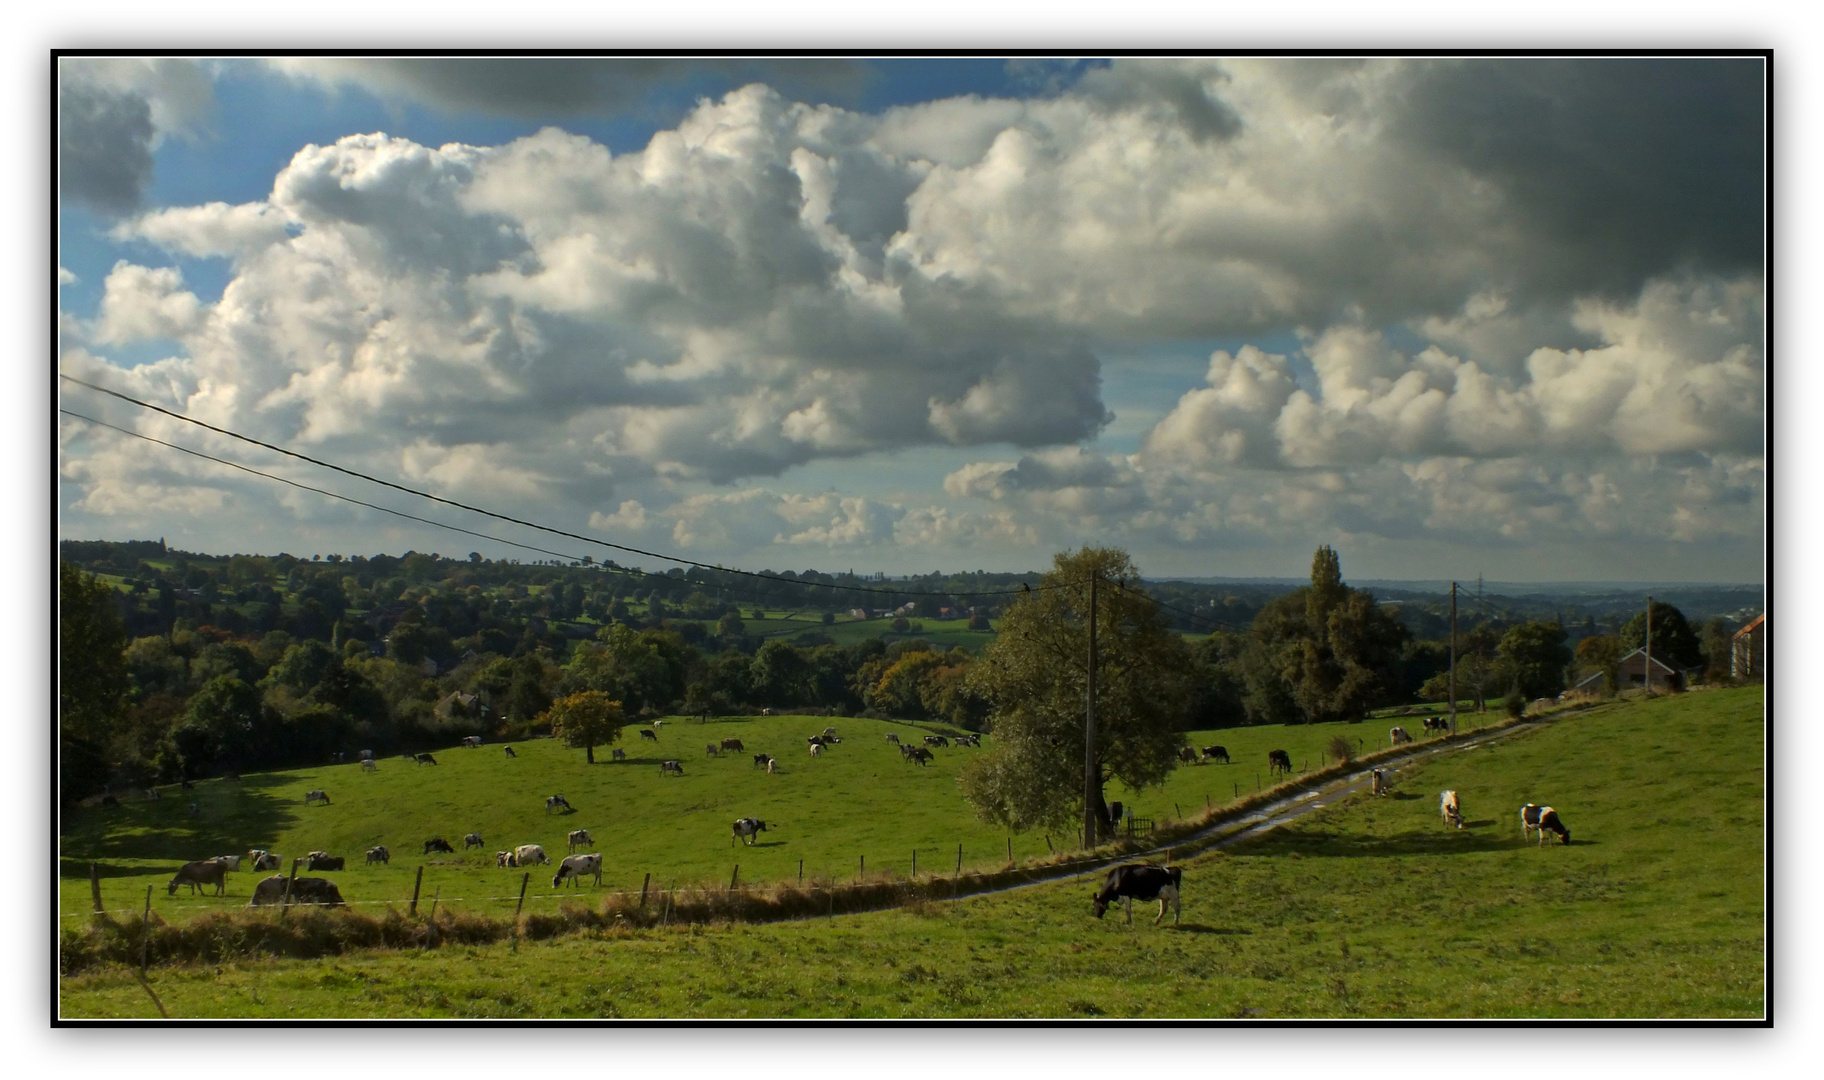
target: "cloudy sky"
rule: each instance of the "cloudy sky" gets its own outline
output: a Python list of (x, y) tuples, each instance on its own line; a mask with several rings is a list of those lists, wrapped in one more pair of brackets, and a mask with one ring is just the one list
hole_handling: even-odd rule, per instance
[[(1337, 545), (1349, 577), (1761, 581), (1765, 509), (1764, 71), (1756, 60), (543, 60), (63, 60), (57, 89), (60, 370), (169, 409), (416, 488), (604, 539), (755, 569), (1028, 569), (1084, 541), (1125, 545), (1151, 575), (1303, 575), (1315, 544)], [(64, 538), (157, 538), (204, 551), (525, 553), (308, 494), (75, 420), (59, 419), (58, 500)], [(612, 555), (387, 494), (65, 384), (63, 408), (317, 486), (568, 554)]]

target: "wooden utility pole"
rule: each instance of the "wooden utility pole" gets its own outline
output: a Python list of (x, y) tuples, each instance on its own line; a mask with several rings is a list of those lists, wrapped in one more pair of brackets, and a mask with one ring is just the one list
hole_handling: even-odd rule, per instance
[(1647, 595), (1647, 610), (1645, 624), (1645, 648), (1644, 685), (1647, 695), (1651, 697), (1652, 691), (1651, 683), (1652, 675), (1651, 628), (1651, 614), (1652, 596)]
[(1092, 572), (1090, 580), (1089, 601), (1087, 688), (1086, 695), (1084, 801), (1084, 837), (1086, 850), (1096, 847), (1099, 790), (1096, 754), (1096, 731), (1095, 708), (1097, 692), (1097, 599), (1099, 574)]
[(1457, 653), (1456, 648), (1457, 584), (1453, 581), (1451, 585), (1450, 616), (1450, 626), (1449, 685), (1448, 689), (1449, 703), (1450, 729), (1453, 736), (1457, 733), (1457, 691), (1455, 670)]

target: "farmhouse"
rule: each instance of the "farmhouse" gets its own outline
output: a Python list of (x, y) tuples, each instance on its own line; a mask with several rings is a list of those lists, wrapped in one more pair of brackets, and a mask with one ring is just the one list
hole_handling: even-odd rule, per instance
[(1757, 616), (1733, 636), (1731, 674), (1736, 679), (1760, 678), (1765, 676), (1765, 613)]
[[(1647, 662), (1644, 647), (1628, 653), (1617, 664), (1619, 689), (1641, 688), (1647, 684)], [(1666, 663), (1659, 657), (1654, 657), (1651, 662), (1652, 672), (1651, 688), (1660, 691), (1683, 689), (1685, 684), (1683, 674)], [(1599, 693), (1604, 689), (1603, 674), (1599, 670), (1577, 683), (1573, 689), (1586, 692)]]

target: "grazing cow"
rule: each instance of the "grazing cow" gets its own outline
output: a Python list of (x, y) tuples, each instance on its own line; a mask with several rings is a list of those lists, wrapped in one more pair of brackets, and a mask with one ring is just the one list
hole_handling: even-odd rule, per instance
[(345, 902), (336, 886), (327, 879), (299, 877), (292, 884), (292, 898), (294, 902), (305, 904), (316, 904), (326, 906), (342, 906)]
[(369, 865), (375, 863), (390, 864), (390, 850), (384, 846), (377, 846), (366, 851), (366, 860)]
[(980, 736), (973, 734), (958, 736), (955, 741), (957, 746), (966, 746), (976, 748), (980, 748)]
[(424, 842), (423, 854), (429, 854), (433, 852), (438, 852), (454, 854), (455, 850), (447, 841), (440, 837), (435, 837)]
[(1103, 917), (1110, 903), (1118, 898), (1123, 903), (1127, 923), (1131, 924), (1132, 901), (1137, 899), (1142, 901), (1159, 900), (1160, 909), (1154, 925), (1161, 921), (1167, 904), (1172, 905), (1175, 926), (1180, 920), (1182, 871), (1179, 867), (1161, 867), (1144, 864), (1126, 864), (1111, 869), (1101, 890), (1093, 896), (1095, 916), (1099, 919)]
[(766, 775), (774, 775), (776, 771), (776, 764), (775, 760), (769, 757), (766, 764)]
[(255, 886), (249, 906), (260, 906), (280, 903), (283, 899), (288, 879), (284, 874), (277, 874), (260, 880)]
[(199, 887), (205, 885), (215, 885), (215, 895), (224, 895), (226, 868), (224, 864), (213, 859), (184, 863), (168, 884), (168, 895), (174, 895), (180, 885), (190, 885), (193, 896)]
[(213, 861), (222, 863), (227, 871), (238, 871), (242, 856), (238, 855), (220, 855), (213, 858)]
[(314, 850), (307, 853), (304, 857), (305, 862), (320, 858), (328, 858), (330, 854), (326, 851), (318, 850)]
[(362, 759), (360, 763), (362, 771), (377, 772), (377, 764), (372, 758)]
[(573, 853), (579, 848), (593, 844), (593, 838), (585, 828), (569, 832), (567, 836), (568, 850)]
[(1186, 746), (1180, 748), (1178, 755), (1180, 761), (1188, 763), (1193, 762), (1197, 760), (1197, 752), (1190, 747)]
[(517, 846), (513, 851), (514, 865), (519, 866), (528, 866), (538, 864), (546, 864), (550, 862), (541, 845), (530, 844)]
[(755, 768), (763, 768), (770, 764), (773, 759), (771, 756), (765, 753), (761, 753), (753, 755), (753, 763)]
[(503, 747), (505, 756), (506, 758), (516, 758), (517, 755), (512, 746), (507, 745)]
[(760, 715), (764, 717), (771, 717), (773, 714), (773, 710), (769, 707), (765, 708), (762, 708)]
[(927, 746), (949, 747), (949, 740), (945, 737), (941, 735), (926, 735), (923, 740)]
[(325, 791), (319, 790), (314, 790), (306, 792), (304, 800), (306, 805), (310, 805), (314, 802), (320, 802), (325, 805), (329, 805), (330, 801)]
[(824, 748), (822, 743), (813, 741), (809, 747), (809, 753), (812, 758), (819, 758)]
[(1386, 794), (1388, 790), (1386, 779), (1386, 773), (1384, 769), (1376, 768), (1371, 771), (1372, 795), (1379, 796)]
[(719, 748), (716, 744), (712, 743), (710, 744), (706, 744), (706, 756), (719, 756)]
[(650, 730), (645, 729), (641, 729), (639, 733), (642, 739), (658, 742), (658, 738), (656, 733)]
[(516, 866), (513, 853), (509, 851), (498, 851), (496, 854), (497, 868), (507, 868)]
[(321, 853), (315, 853), (307, 859), (303, 869), (309, 871), (342, 871), (345, 867), (345, 858), (337, 856), (331, 856)]
[(1426, 731), (1442, 734), (1449, 731), (1449, 722), (1446, 717), (1438, 716), (1424, 718), (1423, 724)]
[(664, 721), (661, 719), (652, 721), (652, 727), (655, 731), (661, 729), (664, 725)]
[(482, 744), (482, 740), (480, 736), (469, 736), (461, 739), (460, 745), (466, 748), (479, 748)]
[(740, 752), (745, 752), (745, 747), (742, 741), (738, 738), (723, 738), (720, 743), (720, 750), (730, 750)]
[(1447, 790), (1440, 793), (1440, 812), (1446, 824), (1453, 824), (1458, 829), (1464, 828), (1465, 824), (1461, 810), (1459, 797), (1456, 790)]
[(464, 836), (464, 851), (471, 847), (484, 847), (485, 845), (481, 834), (473, 832)]
[(894, 733), (887, 733), (885, 736), (885, 741), (899, 746), (900, 742), (898, 735)]
[(553, 887), (559, 887), (567, 877), (574, 886), (583, 876), (593, 876), (595, 885), (600, 886), (602, 873), (602, 856), (598, 853), (568, 856), (559, 864), (557, 872), (553, 879)]
[(1203, 761), (1220, 760), (1225, 764), (1231, 764), (1229, 754), (1224, 746), (1216, 745), (1202, 748), (1201, 757)]
[(746, 817), (736, 820), (733, 824), (733, 838), (742, 841), (749, 846), (756, 842), (758, 832), (767, 830), (766, 823), (756, 818)]
[(370, 749), (365, 749), (358, 752), (358, 758), (362, 760), (372, 760), (374, 757), (374, 752)]
[(250, 849), (247, 855), (252, 870), (256, 871), (270, 869), (278, 869), (281, 863), (281, 857), (264, 849)]
[(1291, 760), (1288, 752), (1284, 750), (1271, 750), (1268, 755), (1270, 774), (1282, 772), (1289, 774), (1291, 770)]
[(670, 774), (685, 775), (680, 762), (674, 759), (660, 762), (661, 775)]
[(1523, 839), (1530, 838), (1531, 831), (1535, 829), (1539, 831), (1539, 841), (1542, 847), (1548, 830), (1557, 834), (1563, 844), (1568, 845), (1570, 841), (1570, 832), (1563, 824), (1554, 808), (1529, 803), (1522, 807), (1520, 813), (1523, 830)]
[(547, 814), (560, 807), (566, 811), (573, 811), (574, 808), (568, 803), (564, 796), (560, 794), (556, 794), (548, 797), (545, 801), (545, 809)]
[(920, 764), (921, 766), (929, 764), (935, 758), (931, 751), (922, 747), (913, 747), (907, 756), (912, 760)]
[(611, 759), (615, 761), (622, 761), (626, 760), (626, 755), (624, 750), (619, 748), (614, 748), (611, 755)]
[(420, 753), (415, 755), (414, 760), (420, 765), (438, 765), (435, 759), (430, 753)]
[(1412, 738), (1403, 727), (1397, 726), (1390, 729), (1390, 744), (1396, 746), (1413, 741)]

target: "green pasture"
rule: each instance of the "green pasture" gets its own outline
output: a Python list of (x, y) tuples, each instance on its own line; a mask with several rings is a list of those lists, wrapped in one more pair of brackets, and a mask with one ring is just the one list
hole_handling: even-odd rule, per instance
[[(806, 923), (616, 930), (540, 943), (355, 954), (315, 961), (266, 961), (155, 970), (151, 981), (173, 1017), (1416, 1017), (1757, 1018), (1765, 1012), (1763, 694), (1755, 687), (1608, 706), (1408, 768), (1389, 797), (1355, 796), (1243, 845), (1186, 860), (1183, 924), (1154, 927), (1146, 904), (1126, 926), (1118, 908), (1094, 921), (1085, 877), (959, 901)], [(150, 1000), (117, 968), (63, 979), (64, 1016), (153, 1016)], [(1523, 844), (1515, 811), (1526, 800), (1556, 805), (1573, 834), (1572, 846)], [(1446, 829), (1436, 811), (1437, 790), (1460, 791), (1470, 827)]]

